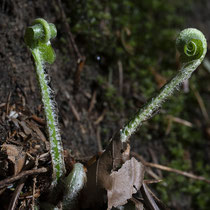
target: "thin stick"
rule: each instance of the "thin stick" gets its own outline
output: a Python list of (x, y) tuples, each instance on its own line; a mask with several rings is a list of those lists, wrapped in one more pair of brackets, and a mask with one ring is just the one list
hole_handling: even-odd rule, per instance
[(10, 91), (7, 98), (6, 109), (6, 115), (10, 114), (9, 113), (10, 101), (12, 93), (11, 91)]
[(94, 90), (91, 100), (90, 105), (88, 111), (89, 115), (90, 114), (94, 107), (96, 103), (96, 98), (97, 92), (98, 91)]
[(172, 116), (173, 115), (167, 115), (166, 117), (170, 119), (174, 122), (181, 124), (188, 127), (194, 127), (194, 125), (190, 122), (180, 118)]
[(41, 118), (34, 114), (30, 117), (33, 119), (33, 120), (42, 125), (46, 125), (46, 124), (45, 120)]
[(195, 175), (191, 173), (183, 171), (176, 169), (175, 169), (165, 166), (158, 164), (146, 162), (145, 163), (144, 162), (145, 166), (153, 167), (161, 170), (172, 172), (188, 177), (194, 179), (202, 181), (209, 183), (210, 183), (210, 180), (209, 180), (204, 177)]
[[(159, 208), (159, 209), (164, 210), (169, 210), (169, 208), (165, 206), (165, 204), (151, 191), (149, 187), (147, 187), (147, 189), (148, 191), (151, 195), (155, 201)], [(147, 184), (144, 180), (145, 185), (147, 186)]]
[(207, 110), (203, 100), (201, 96), (197, 90), (195, 89), (194, 85), (191, 85), (191, 87), (196, 98), (200, 107), (202, 113), (204, 117), (207, 122), (209, 121), (209, 118)]
[(98, 117), (96, 121), (94, 121), (94, 125), (97, 125), (103, 120), (107, 110), (105, 108), (102, 112), (102, 114)]
[(97, 140), (98, 147), (98, 151), (101, 152), (103, 151), (101, 140), (100, 131), (101, 133), (101, 127), (99, 126), (97, 126), (96, 136)]
[(121, 61), (119, 59), (118, 63), (119, 77), (119, 92), (121, 96), (123, 89), (123, 66)]
[[(34, 208), (35, 204), (35, 196), (36, 186), (37, 180), (37, 176), (34, 176), (33, 179), (33, 184), (32, 199), (32, 210), (36, 209)], [(35, 169), (37, 169), (39, 157), (36, 157), (35, 164)]]
[(140, 189), (141, 193), (143, 197), (144, 201), (145, 204), (148, 209), (156, 210), (160, 210), (157, 205), (149, 191), (147, 186), (143, 181), (142, 187)]
[(71, 101), (70, 99), (69, 101), (69, 105), (71, 109), (73, 114), (78, 122), (79, 121), (81, 120), (80, 117), (80, 116), (76, 108)]
[(187, 172), (172, 168), (158, 164), (147, 162), (145, 161), (143, 157), (135, 153), (132, 153), (132, 155), (139, 159), (145, 166), (150, 167), (156, 168), (161, 170), (175, 173), (197, 180), (203, 181), (207, 183), (210, 183), (210, 180), (205, 178), (205, 177), (195, 175), (191, 173)]
[(17, 203), (17, 201), (22, 190), (24, 186), (26, 179), (26, 177), (21, 180), (20, 181), (19, 185), (17, 186), (14, 192), (10, 201), (10, 203), (8, 209), (9, 210), (15, 210)]
[(13, 176), (11, 176), (1, 181), (0, 182), (0, 188), (2, 188), (9, 184), (13, 183), (13, 182), (18, 180), (26, 176), (35, 175), (42, 173), (46, 173), (48, 170), (47, 168), (43, 167), (42, 168), (29, 170), (25, 171), (22, 172), (17, 175)]

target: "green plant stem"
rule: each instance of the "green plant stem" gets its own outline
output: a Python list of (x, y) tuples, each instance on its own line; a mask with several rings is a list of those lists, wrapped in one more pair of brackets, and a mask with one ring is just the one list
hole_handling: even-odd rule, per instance
[(47, 132), (49, 137), (50, 145), (50, 152), (52, 161), (53, 171), (53, 178), (52, 187), (55, 187), (57, 184), (59, 179), (64, 176), (65, 172), (65, 165), (63, 155), (63, 149), (62, 144), (61, 137), (58, 126), (58, 119), (57, 114), (55, 110), (54, 103), (55, 103), (52, 99), (52, 91), (48, 85), (47, 74), (44, 68), (44, 62), (53, 63), (55, 59), (55, 54), (51, 46), (50, 39), (56, 37), (56, 29), (53, 24), (49, 24), (43, 19), (40, 18), (35, 20), (33, 26), (27, 28), (24, 39), (30, 50), (32, 54), (35, 61), (36, 72), (39, 85), (41, 93), (42, 101), (44, 107), (44, 111), (47, 124), (46, 129), (47, 127)]
[(178, 74), (161, 89), (159, 93), (156, 97), (150, 99), (148, 103), (141, 109), (137, 112), (135, 116), (120, 130), (120, 136), (121, 142), (128, 142), (130, 136), (136, 131), (138, 127), (142, 125), (142, 123), (152, 117), (154, 113), (158, 111), (161, 107), (163, 102), (164, 102), (173, 94), (174, 90), (178, 89), (181, 84), (186, 80), (190, 78), (193, 71), (200, 65), (204, 58), (207, 50), (207, 45), (206, 40), (204, 36), (201, 32), (196, 29), (184, 29), (180, 34), (177, 39), (177, 48), (180, 52), (181, 56), (182, 67)]
[(57, 125), (58, 124), (53, 103), (54, 103), (51, 99), (51, 91), (48, 85), (42, 62), (41, 63), (40, 52), (37, 50), (33, 50), (33, 56), (35, 61), (36, 69), (39, 85), (41, 88), (42, 101), (44, 105), (44, 110), (46, 118), (47, 128), (50, 141), (50, 146), (52, 161), (54, 171), (56, 179), (55, 177), (54, 181), (56, 182), (60, 177), (64, 175), (65, 170), (65, 166), (63, 156), (63, 149), (61, 140), (61, 136)]

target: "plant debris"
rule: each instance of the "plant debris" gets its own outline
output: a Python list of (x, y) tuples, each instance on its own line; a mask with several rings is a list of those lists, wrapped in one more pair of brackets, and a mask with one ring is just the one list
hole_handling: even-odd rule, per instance
[(110, 176), (111, 176), (112, 184), (110, 189), (107, 189), (108, 203), (108, 209), (110, 209), (113, 207), (121, 206), (127, 203), (127, 200), (132, 198), (132, 195), (138, 192), (143, 182), (144, 174), (144, 166), (134, 158), (130, 158), (132, 159), (126, 161), (118, 171), (113, 171)]

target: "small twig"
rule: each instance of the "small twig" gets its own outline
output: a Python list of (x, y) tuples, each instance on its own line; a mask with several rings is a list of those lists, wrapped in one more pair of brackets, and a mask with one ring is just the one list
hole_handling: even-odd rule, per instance
[(96, 90), (94, 90), (91, 100), (90, 105), (88, 111), (89, 115), (90, 114), (94, 107), (96, 102), (96, 92), (97, 94)]
[(207, 183), (210, 183), (210, 180), (205, 178), (205, 177), (195, 175), (191, 173), (187, 172), (172, 168), (158, 164), (147, 162), (145, 161), (143, 157), (135, 153), (132, 153), (132, 155), (138, 158), (145, 166), (150, 167), (156, 168), (161, 170), (175, 173), (191, 178), (197, 180), (203, 181)]
[(157, 180), (160, 180), (160, 177), (155, 173), (150, 169), (152, 168), (147, 168), (149, 167), (145, 168), (146, 173), (152, 177), (153, 178)]
[(45, 125), (46, 124), (45, 120), (41, 118), (34, 114), (30, 117), (33, 119), (33, 120), (42, 125)]
[(10, 184), (26, 176), (35, 175), (42, 173), (46, 173), (48, 170), (47, 168), (43, 167), (42, 168), (29, 170), (25, 171), (22, 172), (17, 175), (9, 177), (5, 179), (0, 181), (0, 188), (6, 187), (5, 186)]
[(149, 191), (147, 186), (143, 181), (142, 187), (140, 189), (141, 193), (143, 197), (145, 206), (149, 209), (154, 210), (160, 210), (157, 205)]
[[(8, 210), (13, 210), (15, 209), (17, 204), (17, 200), (19, 199), (20, 195), (21, 192), (27, 179), (27, 176), (23, 176), (25, 177), (22, 177), (19, 181), (15, 190), (13, 193), (12, 197), (10, 201)], [(33, 160), (28, 163), (30, 164), (28, 164), (23, 168), (26, 170), (30, 168), (34, 164), (34, 160), (32, 159)]]
[(205, 119), (208, 123), (209, 119), (208, 113), (205, 106), (205, 105), (201, 96), (197, 90), (195, 89), (194, 85), (191, 85), (192, 90), (197, 100), (199, 105), (204, 118), (205, 118)]
[(106, 109), (104, 109), (101, 115), (100, 115), (96, 121), (94, 121), (94, 125), (97, 125), (103, 120), (106, 113)]
[[(152, 169), (148, 167), (145, 167), (145, 169), (146, 173), (152, 177), (153, 178), (157, 180), (158, 180), (162, 179), (155, 173), (154, 173)], [(141, 156), (138, 154), (134, 152), (131, 152), (131, 155), (136, 158), (139, 159), (143, 164), (145, 161), (142, 156)]]
[[(154, 151), (153, 150), (149, 148), (148, 150), (151, 156), (152, 160), (152, 162), (156, 163), (157, 165), (158, 163), (158, 159)], [(162, 175), (162, 171), (161, 170), (157, 170), (158, 176), (162, 178), (163, 176)]]
[(78, 122), (79, 120), (80, 122), (80, 116), (78, 112), (75, 107), (71, 101), (70, 99), (69, 101), (69, 105), (71, 109), (73, 114)]
[(158, 180), (144, 180), (144, 183), (147, 184), (152, 184), (161, 182), (164, 181), (160, 179)]
[(172, 116), (173, 115), (167, 115), (167, 118), (171, 119), (172, 121), (183, 125), (189, 127), (194, 127), (194, 125), (190, 122), (180, 118)]
[[(147, 187), (147, 189), (155, 201), (158, 206), (161, 210), (168, 210), (170, 209), (166, 206), (165, 205), (154, 193), (150, 190), (151, 189)], [(145, 181), (143, 182), (146, 184), (147, 184)]]
[(172, 172), (188, 177), (194, 179), (202, 181), (209, 183), (210, 183), (210, 180), (209, 180), (204, 177), (195, 175), (191, 173), (183, 171), (176, 169), (175, 169), (165, 166), (159, 164), (151, 163), (146, 162), (145, 165), (151, 167), (157, 168), (161, 170)]
[(7, 104), (5, 103), (1, 103), (0, 106), (1, 109), (3, 107)]
[(68, 103), (71, 109), (73, 114), (77, 121), (80, 121), (80, 116), (78, 112), (75, 107), (71, 101), (71, 98), (68, 92), (66, 91), (64, 91), (64, 93), (68, 101)]
[(181, 124), (188, 127), (194, 127), (194, 125), (190, 122), (180, 118), (172, 116), (173, 115), (167, 115), (166, 118), (168, 118), (168, 124), (165, 134), (168, 135), (170, 133), (172, 124), (174, 122)]
[(10, 202), (8, 209), (9, 210), (15, 210), (17, 202), (17, 201), (22, 190), (24, 186), (26, 179), (26, 177), (25, 177), (21, 179), (13, 194), (11, 199)]
[(10, 91), (7, 98), (6, 109), (6, 115), (10, 114), (9, 113), (9, 109), (11, 96), (12, 92)]
[(123, 89), (123, 66), (121, 61), (119, 59), (118, 63), (119, 77), (119, 92), (121, 96)]
[(170, 133), (173, 121), (172, 118), (169, 117), (168, 120), (168, 122), (167, 125), (168, 123), (165, 133), (166, 136)]
[[(35, 196), (36, 188), (37, 178), (38, 177), (34, 176), (33, 180), (33, 184), (32, 199), (32, 210), (34, 210), (35, 202)], [(35, 169), (37, 169), (38, 165), (38, 163), (39, 157), (36, 157), (35, 164)]]
[(99, 125), (97, 128), (96, 135), (98, 147), (98, 151), (100, 152), (104, 151), (103, 150), (101, 142), (101, 138), (100, 133), (101, 130)]
[[(23, 199), (21, 200), (28, 199), (32, 199), (33, 195), (32, 192), (25, 192), (27, 193), (22, 193), (19, 197), (19, 199)], [(34, 198), (36, 198), (40, 197), (40, 189), (37, 189), (34, 195)]]
[(77, 68), (74, 74), (74, 92), (77, 92), (79, 88), (80, 85), (81, 75), (82, 72), (85, 64), (85, 57), (81, 57), (83, 58), (79, 58), (77, 61)]

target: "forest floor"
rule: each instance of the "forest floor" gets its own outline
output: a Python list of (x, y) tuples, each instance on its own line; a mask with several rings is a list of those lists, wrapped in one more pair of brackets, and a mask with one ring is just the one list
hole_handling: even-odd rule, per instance
[[(48, 151), (48, 145), (42, 106), (33, 61), (31, 55), (24, 42), (24, 34), (26, 27), (30, 25), (35, 18), (42, 17), (56, 25), (58, 32), (57, 38), (51, 43), (56, 53), (56, 60), (54, 64), (47, 67), (50, 78), (50, 84), (53, 89), (59, 117), (59, 125), (62, 137), (64, 147), (69, 155), (76, 160), (84, 163), (92, 157), (102, 151), (106, 146), (108, 141), (111, 137), (123, 124), (127, 118), (127, 114), (120, 112), (117, 118), (118, 112), (112, 113), (112, 107), (101, 99), (103, 88), (95, 81), (100, 75), (101, 70), (98, 64), (91, 64), (86, 60), (80, 61), (85, 57), (81, 42), (77, 44), (82, 56), (76, 52), (74, 47), (71, 42), (62, 43), (62, 36), (66, 36), (69, 32), (62, 20), (62, 14), (55, 2), (44, 1), (40, 0), (33, 1), (21, 0), (15, 0), (3, 1), (0, 4), (0, 143), (2, 150), (0, 156), (0, 181), (7, 177), (20, 175), (21, 171), (32, 170), (37, 170), (37, 161), (39, 162), (38, 167), (40, 170), (34, 172), (37, 174), (38, 186), (32, 196), (31, 191), (33, 192), (34, 178), (28, 178), (27, 181), (25, 176), (15, 182), (15, 187), (0, 189), (0, 209), (5, 210), (14, 205), (17, 194), (16, 189), (19, 187), (25, 188), (24, 193), (20, 195), (18, 204), (21, 209), (26, 209), (34, 203), (34, 197), (39, 197), (41, 192), (45, 191), (50, 185), (49, 178), (51, 171), (46, 172), (45, 169), (50, 167), (50, 159)], [(133, 155), (138, 157), (138, 154), (144, 155), (146, 160), (148, 156), (152, 156), (152, 160), (158, 162), (158, 154), (163, 148), (157, 141), (142, 145), (136, 142), (131, 146), (134, 150)], [(145, 102), (144, 98), (134, 96), (137, 105), (141, 105)], [(31, 167), (25, 169), (25, 162), (33, 162)], [(130, 99), (129, 91), (125, 91), (124, 98)], [(210, 138), (210, 132), (207, 128), (204, 133)], [(124, 86), (124, 88), (129, 87), (129, 80)], [(154, 171), (161, 177), (161, 171)], [(119, 83), (119, 93), (121, 90), (121, 84)], [(209, 161), (210, 156), (206, 157)], [(24, 181), (25, 186), (21, 185)]]

